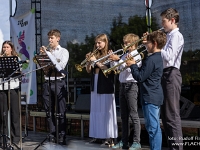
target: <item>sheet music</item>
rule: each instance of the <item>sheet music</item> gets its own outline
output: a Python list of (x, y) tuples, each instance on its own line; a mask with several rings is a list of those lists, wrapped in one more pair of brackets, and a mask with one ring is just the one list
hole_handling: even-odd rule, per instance
[(53, 64), (54, 64), (56, 69), (59, 71), (63, 70), (59, 64), (56, 59), (51, 53), (52, 52), (46, 51), (46, 53), (50, 59)]

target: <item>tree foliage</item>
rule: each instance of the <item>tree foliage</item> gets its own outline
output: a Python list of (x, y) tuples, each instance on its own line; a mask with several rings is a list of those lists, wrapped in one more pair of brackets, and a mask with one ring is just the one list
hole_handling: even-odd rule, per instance
[[(109, 33), (107, 33), (108, 36), (110, 40), (110, 44), (113, 51), (114, 50), (121, 48), (121, 44), (123, 44), (123, 36), (128, 33), (133, 33), (138, 35), (141, 37), (147, 30), (146, 17), (133, 16), (129, 16), (128, 23), (123, 22), (123, 18), (121, 14), (119, 14), (119, 16), (113, 19), (112, 26)], [(86, 35), (84, 43), (80, 43), (67, 42), (67, 50), (68, 48), (70, 54), (69, 63), (69, 77), (78, 78), (85, 78), (89, 77), (88, 73), (86, 72), (84, 67), (82, 72), (78, 72), (75, 68), (75, 64), (79, 64), (85, 59), (85, 55), (93, 50), (94, 40), (94, 38), (97, 36), (93, 34), (89, 35), (91, 36)], [(152, 29), (153, 31), (158, 29), (156, 22), (154, 18), (152, 18)]]
[[(141, 17), (136, 15), (134, 16), (130, 16), (127, 23), (123, 22), (123, 17), (120, 13), (119, 16), (114, 18), (113, 19), (112, 25), (109, 32), (107, 34), (110, 40), (110, 43), (112, 50), (116, 50), (122, 48), (123, 40), (123, 36), (129, 33), (133, 33), (139, 35), (140, 39), (142, 37), (143, 33), (147, 32), (147, 28), (146, 17)], [(85, 59), (85, 55), (93, 50), (94, 42), (94, 38), (97, 36), (93, 34), (92, 33), (89, 37), (87, 34), (83, 43), (79, 43), (67, 42), (67, 50), (68, 48), (70, 54), (69, 63), (69, 77), (76, 78), (88, 78), (89, 76), (84, 67), (82, 72), (77, 71), (75, 68), (75, 64), (79, 64)], [(200, 58), (200, 50), (196, 50), (194, 51), (188, 50), (190, 51), (184, 51), (182, 56), (182, 60), (181, 71), (183, 79), (183, 84), (185, 85), (189, 85), (191, 80), (200, 80), (200, 66), (199, 64), (194, 62), (199, 62)], [(152, 18), (152, 25), (151, 27), (152, 31), (158, 30), (159, 28), (156, 22), (155, 18)]]
[(79, 64), (85, 59), (85, 55), (93, 50), (94, 40), (95, 37), (92, 33), (91, 36), (86, 36), (85, 41), (85, 43), (77, 44), (79, 43), (73, 44), (72, 42), (68, 42), (67, 44), (67, 48), (69, 52), (70, 55), (69, 60), (69, 77), (76, 78), (82, 78), (80, 77), (84, 78), (85, 76), (85, 78), (89, 77), (89, 76), (85, 69), (83, 67), (82, 72), (77, 71), (75, 67), (76, 63), (77, 65), (81, 65)]
[[(122, 22), (122, 17), (120, 13), (118, 17), (113, 19), (113, 22), (109, 36), (113, 49), (117, 49), (121, 48), (121, 44), (123, 43), (123, 36), (129, 33), (133, 33), (137, 35), (141, 38), (143, 35), (143, 33), (147, 32), (147, 30), (146, 17), (140, 17), (136, 15), (134, 16), (129, 17), (128, 22), (129, 23), (126, 23)], [(155, 20), (156, 19), (152, 18), (152, 27), (151, 27), (153, 31), (158, 29), (158, 25), (157, 25)]]

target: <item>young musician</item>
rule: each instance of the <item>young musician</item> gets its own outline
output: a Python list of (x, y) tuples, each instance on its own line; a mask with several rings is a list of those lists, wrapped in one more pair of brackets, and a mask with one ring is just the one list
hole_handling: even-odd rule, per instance
[[(50, 140), (55, 143), (56, 129), (56, 118), (55, 113), (59, 113), (59, 128), (58, 126), (59, 132), (58, 130), (59, 136), (59, 144), (65, 144), (66, 124), (66, 115), (65, 117), (66, 109), (66, 99), (65, 101), (66, 93), (66, 89), (65, 76), (63, 73), (62, 76), (57, 76), (57, 85), (55, 90), (55, 77), (53, 76), (50, 77), (50, 82), (51, 86), (49, 91), (49, 77), (45, 75), (45, 82), (43, 85), (43, 97), (45, 110), (47, 114), (47, 118), (49, 123), (49, 127), (51, 135), (50, 136)], [(69, 54), (68, 50), (60, 46), (59, 43), (61, 37), (61, 33), (58, 29), (53, 29), (48, 32), (49, 46), (50, 51), (52, 55), (56, 60), (60, 66), (63, 70), (66, 66), (69, 58)], [(49, 96), (51, 93), (51, 116), (49, 113)], [(40, 50), (41, 53), (45, 54), (46, 50), (47, 49), (43, 46)], [(55, 112), (55, 108), (56, 104), (58, 108), (57, 112)], [(55, 96), (57, 96), (57, 104), (55, 102)], [(57, 93), (54, 92), (56, 91)]]
[[(112, 73), (107, 76), (109, 77), (107, 77), (103, 74), (102, 70), (106, 69), (110, 66), (109, 65), (105, 65), (102, 63), (106, 60), (104, 58), (104, 60), (97, 62), (94, 68), (92, 67), (90, 63), (86, 66), (87, 73), (91, 73), (91, 101), (90, 116), (89, 137), (95, 138), (90, 142), (96, 142), (98, 138), (99, 139), (104, 140), (102, 139), (107, 139), (105, 144), (108, 144), (110, 147), (113, 143), (112, 140), (108, 140), (111, 138), (117, 138), (118, 133), (117, 124), (116, 108), (114, 92), (114, 74)], [(108, 38), (106, 34), (99, 34), (95, 39), (94, 51), (95, 50), (97, 50), (97, 52), (93, 54), (89, 53), (85, 57), (91, 61), (91, 62), (95, 60), (103, 57), (108, 54), (109, 43)]]
[[(11, 130), (12, 142), (13, 142), (19, 146), (20, 136), (20, 123), (19, 100), (18, 92), (19, 86), (19, 80), (17, 77), (16, 79), (10, 80), (10, 103), (11, 125)], [(1, 135), (3, 134), (8, 136), (8, 93), (8, 84), (6, 81), (5, 83), (0, 85), (0, 133)], [(0, 57), (18, 56), (17, 52), (15, 50), (13, 43), (10, 41), (4, 41), (2, 45), (2, 47)], [(3, 80), (3, 78), (7, 78), (1, 74), (0, 78), (0, 82), (4, 81)], [(3, 143), (3, 139), (1, 136), (0, 144), (0, 145)]]
[(162, 144), (162, 133), (160, 127), (160, 120), (159, 122), (160, 114), (160, 106), (162, 105), (163, 101), (163, 92), (161, 84), (161, 79), (163, 71), (163, 64), (161, 54), (161, 50), (164, 46), (166, 43), (166, 34), (160, 31), (154, 31), (154, 32), (148, 35), (147, 36), (146, 46), (147, 50), (151, 55), (149, 55), (143, 63), (141, 68), (138, 68), (138, 65), (136, 64), (136, 60), (134, 57), (133, 60), (131, 55), (128, 55), (127, 60), (127, 65), (130, 66), (133, 77), (139, 82), (140, 92), (140, 98), (144, 117), (145, 121), (145, 126), (147, 131), (149, 135), (150, 149), (153, 150), (161, 150)]
[(183, 145), (178, 143), (182, 143), (182, 138), (176, 138), (178, 137), (182, 137), (182, 131), (180, 113), (180, 104), (179, 106), (180, 98), (182, 79), (182, 77), (180, 71), (181, 60), (184, 44), (184, 40), (183, 36), (179, 31), (178, 25), (179, 21), (179, 14), (177, 10), (172, 8), (169, 8), (161, 13), (162, 22), (162, 26), (164, 27), (165, 32), (167, 32), (167, 42), (165, 46), (161, 51), (161, 53), (163, 60), (163, 67), (164, 67), (162, 79), (162, 85), (164, 93), (164, 103), (161, 109), (161, 115), (164, 128), (166, 137), (167, 137), (169, 146), (171, 150), (178, 149), (176, 150), (181, 150), (183, 149)]
[[(112, 147), (113, 148), (119, 148), (128, 149), (132, 150), (141, 148), (140, 141), (140, 134), (141, 130), (140, 121), (138, 113), (138, 87), (137, 82), (132, 76), (130, 68), (127, 67), (125, 62), (120, 65), (118, 69), (122, 70), (119, 75), (120, 86), (119, 93), (120, 110), (121, 114), (122, 124), (122, 139), (119, 143)], [(132, 46), (129, 47), (126, 54), (124, 54), (121, 58), (117, 55), (111, 55), (109, 59), (114, 60), (113, 65), (117, 65), (117, 64), (122, 62), (125, 61), (127, 55), (130, 54), (133, 56), (139, 53), (136, 49), (138, 45), (138, 43), (137, 43)], [(136, 41), (139, 40), (139, 36), (131, 33), (126, 35), (123, 38), (124, 46), (127, 46)], [(129, 149), (129, 147), (128, 141), (129, 143), (129, 115), (133, 124), (133, 142)], [(137, 59), (141, 59), (140, 54), (135, 57)], [(136, 63), (139, 67), (141, 66), (141, 62)]]

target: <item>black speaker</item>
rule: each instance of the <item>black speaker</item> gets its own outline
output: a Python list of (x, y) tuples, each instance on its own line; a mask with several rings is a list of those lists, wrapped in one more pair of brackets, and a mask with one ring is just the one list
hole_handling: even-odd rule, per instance
[(89, 113), (90, 111), (90, 101), (91, 97), (90, 99), (90, 94), (80, 94), (80, 96), (79, 94), (75, 104), (75, 112), (84, 113)]
[(200, 107), (195, 105), (195, 104), (186, 98), (181, 96), (180, 99), (180, 114), (181, 118), (200, 118)]
[(192, 103), (193, 101), (195, 105), (199, 105), (200, 107), (200, 80), (193, 80), (195, 81), (190, 81), (191, 93), (191, 97)]

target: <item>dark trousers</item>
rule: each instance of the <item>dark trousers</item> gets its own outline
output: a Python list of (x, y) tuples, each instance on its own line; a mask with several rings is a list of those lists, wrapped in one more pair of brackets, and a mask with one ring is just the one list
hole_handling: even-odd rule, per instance
[[(11, 134), (13, 142), (18, 143), (20, 139), (20, 123), (19, 116), (20, 118), (19, 107), (19, 103), (18, 90), (10, 90), (10, 104), (11, 126)], [(0, 132), (1, 134), (8, 135), (8, 101), (8, 91), (6, 90), (2, 91), (0, 91)], [(2, 138), (1, 141), (2, 143)]]
[[(49, 129), (51, 134), (56, 135), (56, 117), (55, 115), (59, 114), (59, 124), (58, 128), (59, 130), (58, 132), (65, 135), (66, 129), (66, 115), (65, 117), (66, 109), (66, 99), (65, 101), (66, 94), (65, 81), (63, 80), (58, 80), (57, 83), (57, 87), (55, 87), (55, 83), (54, 81), (51, 81), (50, 91), (49, 90), (49, 85), (48, 81), (43, 84), (43, 99), (45, 110), (47, 114), (47, 117), (49, 125)], [(51, 114), (49, 114), (49, 94), (51, 95)], [(56, 105), (55, 98), (55, 88), (57, 89), (57, 103)], [(55, 108), (57, 104), (58, 108), (56, 113), (55, 111), (57, 109)], [(52, 92), (50, 93), (48, 92)]]
[(179, 144), (174, 144), (172, 143), (182, 143), (182, 140), (179, 140), (179, 137), (182, 137), (182, 131), (180, 113), (180, 108), (179, 103), (180, 99), (181, 87), (182, 79), (181, 74), (179, 70), (175, 68), (169, 68), (164, 70), (162, 78), (162, 85), (164, 96), (164, 102), (162, 106), (161, 107), (161, 112), (162, 122), (164, 127), (166, 138), (167, 138), (170, 150), (182, 150), (183, 148), (184, 147), (180, 144), (177, 146)]
[(120, 86), (119, 97), (121, 114), (122, 124), (122, 141), (124, 144), (128, 144), (129, 128), (129, 117), (130, 117), (133, 123), (133, 142), (140, 142), (140, 134), (141, 130), (140, 121), (138, 113), (138, 104), (137, 106), (138, 98), (138, 87), (137, 83), (121, 83)]

